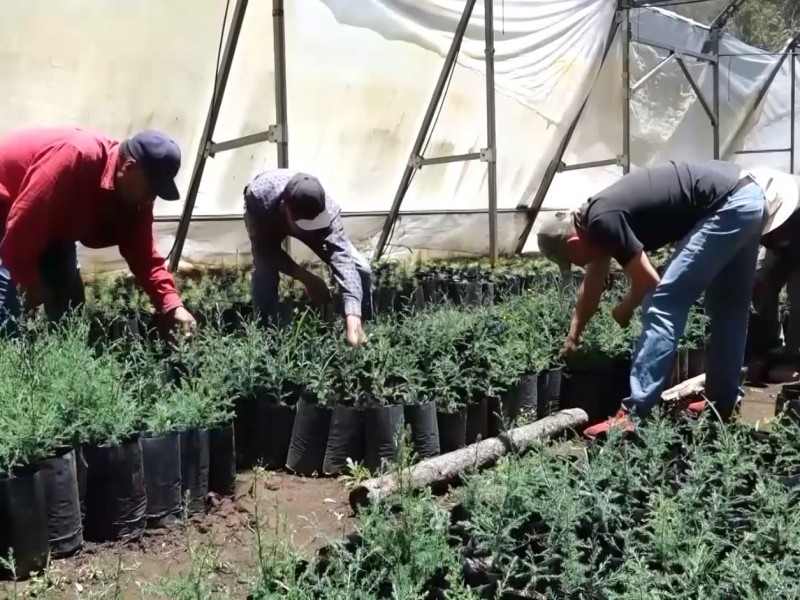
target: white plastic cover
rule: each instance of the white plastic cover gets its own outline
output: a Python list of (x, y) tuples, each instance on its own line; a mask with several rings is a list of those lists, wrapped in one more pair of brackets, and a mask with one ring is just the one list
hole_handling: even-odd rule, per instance
[[(316, 174), (349, 214), (345, 225), (358, 246), (369, 248), (375, 241), (394, 195), (464, 4), (463, 0), (294, 0), (285, 3), (290, 166)], [(123, 6), (104, 0), (5, 0), (0, 7), (0, 64), (0, 133), (22, 126), (72, 124), (96, 127), (120, 138), (153, 126), (173, 134), (185, 152), (179, 187), (186, 192), (211, 94), (224, 4), (221, 0), (143, 0)], [(565, 158), (567, 164), (613, 158), (621, 153), (621, 50), (618, 39), (598, 75), (602, 54), (614, 16), (615, 0), (506, 0), (495, 3), (499, 222), (501, 251), (512, 251), (526, 219), (513, 208), (530, 202), (558, 145), (588, 94), (588, 105)], [(393, 247), (485, 253), (488, 242), (486, 171), (485, 163), (475, 162), (423, 167), (408, 190), (392, 241)], [(208, 162), (183, 256), (195, 262), (247, 255), (249, 248), (240, 216), (242, 187), (255, 172), (276, 166), (275, 146), (266, 143), (219, 154)], [(634, 164), (709, 153), (710, 125), (674, 61), (644, 85), (633, 102), (632, 149)], [(222, 141), (265, 130), (275, 122), (271, 0), (251, 0), (214, 139)], [(483, 0), (478, 0), (446, 98), (425, 153), (427, 157), (475, 152), (486, 145)], [(722, 70), (723, 142), (739, 116), (745, 112), (775, 57), (731, 58)], [(632, 17), (634, 34), (700, 50), (707, 37), (706, 28), (659, 10), (639, 10)], [(621, 173), (614, 167), (558, 174), (544, 207), (551, 210), (573, 206)], [(782, 130), (786, 92), (785, 66), (768, 97), (758, 128), (747, 142), (766, 144)], [(158, 224), (160, 247), (165, 253), (171, 248), (182, 203), (158, 202), (157, 214), (174, 222)], [(81, 252), (84, 270), (120, 268), (119, 254), (114, 250)], [(632, 45), (633, 76), (638, 79), (666, 53)], [(710, 99), (711, 69), (686, 59)], [(739, 50), (740, 43), (726, 37), (724, 47)]]
[[(791, 83), (790, 60), (786, 61), (769, 88), (764, 102), (753, 112), (759, 92), (765, 86), (780, 57), (752, 47), (727, 34), (720, 41), (720, 144), (723, 158), (750, 166), (767, 164), (789, 171), (789, 153), (736, 155), (740, 149), (788, 148), (790, 144)], [(631, 159), (633, 168), (672, 160), (713, 158), (713, 132), (709, 118), (674, 57), (633, 93), (631, 104)], [(622, 154), (622, 54), (618, 36), (591, 92), (588, 103), (563, 160), (568, 165), (613, 158)], [(632, 11), (633, 39), (646, 39), (699, 52), (709, 53), (707, 27), (663, 10), (651, 8)], [(618, 179), (623, 171), (616, 167), (603, 167), (557, 174), (545, 202), (545, 210), (560, 210), (578, 207), (587, 197)], [(633, 86), (666, 59), (670, 52), (634, 42), (631, 46), (631, 77)], [(709, 106), (713, 106), (713, 70), (709, 64), (684, 56), (685, 65), (703, 92)], [(535, 250), (534, 234), (525, 249)]]

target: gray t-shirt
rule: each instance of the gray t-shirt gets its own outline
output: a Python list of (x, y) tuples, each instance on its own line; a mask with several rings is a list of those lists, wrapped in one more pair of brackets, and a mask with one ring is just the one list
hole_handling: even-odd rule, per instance
[(623, 267), (641, 251), (652, 251), (681, 240), (693, 229), (698, 222), (710, 214), (726, 200), (740, 179), (742, 171), (738, 165), (721, 161), (708, 161), (695, 163), (671, 162), (667, 165), (644, 169), (631, 173), (591, 198), (581, 209), (576, 223), (591, 243), (601, 248)]

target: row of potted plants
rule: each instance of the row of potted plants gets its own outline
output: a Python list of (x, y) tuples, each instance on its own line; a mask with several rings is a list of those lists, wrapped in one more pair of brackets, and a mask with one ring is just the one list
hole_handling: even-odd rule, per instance
[[(96, 540), (139, 535), (147, 524), (158, 525), (176, 515), (186, 494), (192, 511), (203, 511), (206, 492), (230, 493), (235, 482), (235, 468), (259, 463), (304, 474), (340, 474), (356, 461), (374, 470), (397, 458), (397, 434), (408, 424), (416, 455), (427, 458), (500, 432), (521, 419), (534, 419), (565, 406), (583, 406), (599, 419), (613, 411), (625, 392), (625, 371), (637, 325), (623, 331), (609, 319), (607, 305), (588, 328), (580, 352), (564, 364), (557, 355), (569, 320), (571, 297), (555, 282), (491, 307), (460, 307), (445, 303), (425, 310), (381, 316), (368, 325), (369, 344), (360, 350), (346, 346), (340, 323), (331, 327), (307, 310), (291, 326), (269, 330), (244, 319), (240, 329), (226, 329), (221, 312), (211, 316), (205, 327), (170, 351), (147, 336), (129, 336), (107, 345), (92, 345), (93, 320), (81, 312), (56, 327), (29, 320), (21, 340), (0, 340), (0, 495), (34, 498), (31, 522), (7, 516), (10, 539), (0, 538), (0, 547), (25, 549), (25, 540), (38, 539), (38, 551), (19, 556), (45, 557), (48, 544), (55, 555), (68, 554), (80, 545), (81, 532)], [(702, 341), (702, 315), (689, 334)], [(602, 365), (613, 362), (615, 388)], [(592, 382), (603, 393), (584, 394)]]
[[(556, 267), (544, 259), (536, 257), (502, 257), (493, 268), (485, 258), (440, 259), (421, 262), (381, 263), (372, 266), (372, 285), (374, 312), (379, 314), (411, 307), (417, 308), (446, 301), (464, 305), (487, 305), (502, 301), (530, 289), (538, 289), (558, 276)], [(176, 277), (178, 287), (187, 306), (202, 317), (220, 310), (228, 310), (230, 315), (247, 312), (250, 304), (251, 286), (250, 266), (239, 266), (207, 268), (202, 274), (194, 271), (179, 272)], [(117, 319), (122, 316), (149, 318), (151, 307), (148, 299), (134, 284), (129, 276), (99, 276), (87, 286), (87, 304), (104, 319)], [(281, 306), (285, 319), (293, 309), (307, 307), (307, 299), (301, 284), (283, 277), (280, 288)], [(333, 285), (328, 270), (318, 263), (310, 263), (305, 266)], [(623, 277), (615, 272), (611, 281), (622, 281)], [(341, 301), (334, 292), (334, 310)], [(576, 277), (580, 279), (580, 270), (576, 270)], [(661, 255), (653, 260), (665, 260)]]

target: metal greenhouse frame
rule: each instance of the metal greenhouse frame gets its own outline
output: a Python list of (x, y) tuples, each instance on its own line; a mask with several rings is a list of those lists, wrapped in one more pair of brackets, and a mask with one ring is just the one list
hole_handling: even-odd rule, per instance
[[(631, 24), (631, 10), (709, 0), (618, 0), (618, 7), (605, 46), (603, 58), (604, 64), (618, 31), (622, 36), (622, 76), (623, 95), (627, 100), (622, 107), (622, 155), (603, 160), (571, 165), (564, 164), (563, 158), (588, 102), (588, 96), (560, 142), (530, 205), (524, 203), (509, 212), (525, 212), (526, 224), (516, 246), (517, 254), (523, 251), (554, 178), (558, 173), (613, 165), (620, 166), (625, 174), (630, 170), (631, 120), (630, 99), (645, 82), (673, 61), (677, 62), (712, 125), (714, 159), (725, 153), (720, 146), (720, 40), (727, 24), (746, 0), (732, 0), (709, 26), (709, 38), (701, 52), (635, 36)], [(488, 206), (486, 210), (455, 211), (451, 210), (416, 211), (412, 214), (437, 215), (453, 213), (487, 214), (489, 229), (489, 254), (493, 265), (498, 256), (497, 237), (497, 163), (495, 102), (493, 0), (484, 0), (486, 87), (486, 147), (479, 151), (449, 156), (424, 157), (426, 141), (435, 123), (435, 117), (445, 99), (448, 81), (452, 75), (467, 27), (477, 0), (466, 0), (463, 11), (390, 209), (367, 213), (372, 216), (386, 216), (374, 254), (377, 260), (384, 254), (397, 220), (402, 213), (402, 202), (416, 172), (426, 166), (478, 160), (488, 165)], [(263, 132), (221, 142), (213, 141), (214, 133), (249, 0), (236, 0), (215, 81), (214, 89), (190, 181), (169, 264), (171, 270), (177, 269), (188, 232), (207, 159), (220, 152), (263, 142), (276, 143), (278, 168), (288, 167), (288, 137), (284, 0), (273, 0), (274, 59), (276, 110), (276, 123)], [(737, 138), (765, 97), (787, 57), (791, 57), (791, 139), (789, 148), (742, 150), (738, 154), (763, 153), (789, 153), (792, 173), (795, 165), (796, 81), (796, 66), (800, 42), (799, 32), (785, 47), (738, 128)], [(642, 44), (668, 52), (668, 56), (636, 82), (632, 82), (630, 70), (630, 49), (632, 43)], [(708, 63), (713, 69), (712, 98), (707, 98), (687, 68), (687, 61)], [(211, 220), (231, 220), (214, 216)], [(362, 216), (366, 213), (344, 213)]]
[[(706, 113), (712, 126), (713, 144), (713, 157), (718, 160), (721, 156), (719, 115), (720, 101), (720, 40), (728, 22), (747, 0), (732, 0), (709, 26), (709, 37), (705, 52), (697, 52), (634, 36), (631, 29), (631, 9), (655, 6), (667, 6), (678, 3), (674, 0), (654, 1), (620, 0), (615, 20), (623, 35), (623, 94), (627, 101), (623, 103), (623, 155), (602, 161), (567, 166), (561, 161), (578, 124), (586, 102), (576, 116), (549, 166), (533, 201), (527, 209), (527, 221), (516, 247), (517, 254), (523, 251), (556, 173), (612, 165), (621, 166), (625, 175), (630, 171), (630, 99), (643, 84), (672, 60), (676, 61)], [(737, 134), (742, 131), (750, 116), (760, 105), (787, 57), (792, 55), (791, 102), (791, 139), (790, 148), (741, 151), (737, 154), (790, 152), (790, 172), (794, 173), (796, 101), (796, 62), (800, 33), (788, 42), (741, 123)], [(630, 43), (637, 43), (668, 51), (668, 56), (636, 82), (632, 83), (630, 73)], [(709, 102), (686, 66), (686, 59), (709, 63), (713, 70), (712, 98)], [(616, 33), (616, 27), (611, 33), (608, 48)], [(708, 0), (694, 0), (701, 3)]]

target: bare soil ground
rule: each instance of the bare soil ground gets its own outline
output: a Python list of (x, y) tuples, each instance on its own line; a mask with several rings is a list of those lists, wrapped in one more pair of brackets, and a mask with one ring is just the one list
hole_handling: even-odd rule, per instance
[(778, 383), (777, 385), (753, 386), (745, 388), (746, 395), (743, 401), (741, 411), (741, 420), (745, 422), (754, 424), (774, 417), (775, 406), (777, 395), (782, 387)]
[[(198, 560), (208, 566), (210, 585), (226, 590), (235, 598), (245, 598), (255, 559), (255, 541), (254, 526), (257, 518), (263, 524), (267, 538), (288, 540), (303, 553), (310, 555), (328, 539), (346, 534), (353, 526), (353, 516), (347, 502), (347, 491), (342, 482), (331, 479), (305, 479), (282, 473), (263, 473), (258, 476), (248, 472), (239, 474), (235, 499), (211, 499), (209, 514), (164, 530), (149, 530), (142, 540), (134, 544), (87, 544), (77, 556), (53, 562), (47, 572), (14, 588), (13, 583), (0, 583), (0, 598), (43, 598), (79, 600), (109, 599), (118, 600), (160, 598), (158, 590), (152, 587), (161, 581), (189, 573)], [(752, 424), (773, 417), (776, 396), (781, 386), (748, 387), (741, 414), (741, 419)]]
[(262, 523), (266, 538), (280, 536), (291, 541), (303, 553), (310, 554), (323, 545), (326, 539), (343, 535), (352, 527), (352, 515), (343, 483), (332, 479), (305, 479), (282, 473), (268, 472), (255, 477), (251, 471), (239, 474), (236, 495), (233, 499), (211, 499), (208, 515), (195, 517), (164, 530), (148, 530), (142, 540), (129, 544), (86, 544), (78, 555), (53, 562), (47, 572), (19, 585), (15, 591), (13, 583), (0, 583), (0, 598), (37, 598), (81, 600), (108, 599), (119, 600), (160, 598), (159, 591), (153, 587), (161, 581), (189, 573), (193, 566), (203, 562), (211, 573), (211, 585), (228, 590), (233, 598), (246, 598), (256, 547), (254, 529), (256, 518)]

